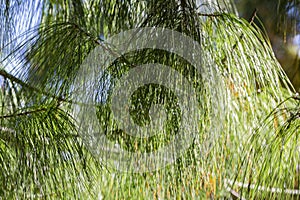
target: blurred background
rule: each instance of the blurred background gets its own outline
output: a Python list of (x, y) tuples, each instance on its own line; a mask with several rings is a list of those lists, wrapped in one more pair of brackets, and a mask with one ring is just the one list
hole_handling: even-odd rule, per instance
[[(273, 49), (277, 58), (293, 84), (295, 88), (299, 93), (300, 89), (300, 0), (234, 0), (236, 4), (238, 12), (240, 16), (246, 19), (250, 19), (252, 16), (255, 9), (257, 9), (257, 15), (261, 21), (265, 30), (267, 34), (270, 39)], [(257, 19), (256, 24), (260, 23)]]

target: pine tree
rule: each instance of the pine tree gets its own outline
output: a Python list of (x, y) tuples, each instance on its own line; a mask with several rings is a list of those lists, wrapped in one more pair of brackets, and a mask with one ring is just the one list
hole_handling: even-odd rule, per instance
[[(24, 0), (2, 0), (0, 14), (1, 80), (0, 151), (1, 181), (0, 196), (5, 199), (97, 199), (109, 199), (180, 198), (184, 199), (197, 198), (225, 198), (238, 192), (241, 197), (256, 198), (287, 197), (288, 191), (268, 191), (268, 188), (286, 189), (294, 187), (295, 180), (299, 180), (295, 173), (299, 160), (298, 117), (299, 99), (289, 81), (275, 57), (266, 34), (254, 22), (256, 11), (249, 20), (239, 18), (234, 5), (228, 1), (162, 0), (149, 1), (129, 0), (93, 0), (89, 1), (73, 0), (52, 0), (48, 1)], [(203, 70), (199, 72), (186, 60), (180, 56), (160, 49), (143, 49), (120, 55), (103, 71), (99, 70), (99, 82), (93, 82), (91, 87), (96, 89), (90, 93), (102, 136), (107, 137), (110, 142), (117, 144), (118, 148), (106, 149), (110, 153), (121, 148), (131, 152), (151, 152), (160, 148), (174, 138), (182, 125), (182, 113), (193, 109), (200, 118), (193, 120), (199, 129), (189, 148), (171, 164), (155, 171), (139, 173), (121, 173), (114, 168), (110, 168), (95, 152), (100, 149), (91, 149), (88, 144), (96, 142), (82, 136), (80, 127), (83, 118), (88, 122), (89, 116), (73, 115), (83, 103), (76, 92), (79, 74), (90, 70), (84, 63), (87, 58), (96, 47), (114, 56), (118, 53), (108, 42), (114, 35), (134, 29), (152, 27), (176, 31), (194, 40), (200, 46), (201, 56), (194, 58), (200, 63)], [(167, 113), (165, 118), (157, 123), (166, 122), (165, 129), (167, 134), (163, 134), (158, 131), (155, 136), (144, 139), (130, 137), (112, 117), (113, 94), (121, 78), (136, 67), (148, 63), (158, 63), (169, 66), (194, 86), (199, 106), (180, 110), (178, 98), (168, 88), (155, 84), (145, 84), (132, 94), (130, 108), (126, 108), (135, 122), (141, 126), (149, 124), (153, 118), (149, 113), (154, 103)], [(85, 130), (90, 136), (94, 130)], [(193, 46), (186, 46), (187, 52)]]

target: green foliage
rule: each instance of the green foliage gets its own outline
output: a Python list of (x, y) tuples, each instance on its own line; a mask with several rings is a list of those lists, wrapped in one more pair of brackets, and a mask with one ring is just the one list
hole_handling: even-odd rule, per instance
[[(0, 74), (3, 78), (0, 100), (1, 104), (0, 129), (0, 179), (3, 183), (0, 189), (0, 197), (7, 199), (23, 198), (38, 199), (86, 199), (91, 198), (120, 199), (169, 198), (184, 199), (221, 198), (229, 197), (229, 188), (239, 191), (242, 196), (255, 199), (258, 193), (264, 198), (276, 195), (287, 195), (283, 192), (276, 194), (267, 191), (259, 192), (260, 187), (292, 188), (298, 180), (295, 171), (299, 161), (299, 140), (297, 135), (299, 99), (293, 96), (293, 89), (275, 57), (266, 36), (254, 23), (237, 17), (230, 3), (223, 1), (197, 3), (191, 0), (121, 1), (82, 1), (78, 0), (58, 1), (11, 1), (0, 2), (5, 9), (0, 10), (0, 30), (1, 52), (4, 57)], [(95, 46), (102, 46), (105, 42), (99, 36), (106, 37), (131, 28), (148, 26), (165, 27), (181, 32), (192, 38), (200, 44), (202, 52), (201, 62), (205, 69), (217, 69), (216, 74), (220, 79), (212, 76), (205, 80), (184, 58), (159, 50), (142, 50), (125, 54), (116, 59), (102, 75), (100, 81), (105, 87), (96, 93), (104, 100), (95, 105), (100, 125), (108, 138), (127, 150), (148, 152), (158, 149), (172, 139), (180, 125), (180, 109), (175, 95), (167, 88), (153, 84), (142, 86), (132, 95), (130, 112), (132, 119), (142, 126), (152, 121), (149, 112), (152, 104), (159, 104), (166, 112), (165, 134), (159, 133), (145, 140), (132, 138), (118, 128), (118, 124), (112, 119), (110, 107), (111, 101), (111, 92), (122, 75), (137, 65), (148, 63), (158, 63), (170, 66), (189, 80), (196, 89), (199, 106), (199, 132), (190, 148), (175, 163), (157, 171), (138, 174), (117, 172), (111, 169), (102, 167), (100, 162), (85, 145), (78, 132), (79, 122), (72, 114), (78, 103), (72, 97), (74, 82), (83, 61)], [(41, 23), (33, 29), (26, 29), (27, 25), (37, 14), (31, 14), (29, 18), (22, 18), (19, 26), (27, 30), (21, 36), (13, 34), (16, 12), (24, 12), (26, 6), (30, 8), (34, 5), (40, 5)], [(6, 66), (12, 60), (13, 70), (8, 71)], [(250, 185), (245, 188), (238, 186), (238, 182)]]

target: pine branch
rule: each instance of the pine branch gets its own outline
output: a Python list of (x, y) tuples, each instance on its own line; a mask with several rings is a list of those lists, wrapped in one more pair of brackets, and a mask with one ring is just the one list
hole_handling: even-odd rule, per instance
[(25, 82), (10, 74), (5, 71), (6, 70), (0, 69), (0, 75), (22, 86), (23, 87), (38, 93), (45, 95), (49, 97), (51, 97), (61, 102), (73, 103), (72, 101), (65, 99), (61, 97), (57, 97), (57, 96), (50, 93), (44, 91), (32, 86)]
[(3, 119), (15, 117), (23, 116), (35, 113), (48, 111), (50, 109), (48, 108), (42, 108), (38, 109), (30, 111), (23, 112), (19, 113), (15, 113), (13, 114), (0, 116), (0, 119)]

